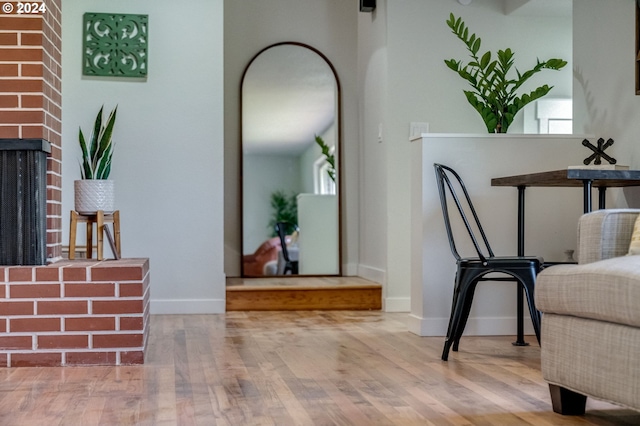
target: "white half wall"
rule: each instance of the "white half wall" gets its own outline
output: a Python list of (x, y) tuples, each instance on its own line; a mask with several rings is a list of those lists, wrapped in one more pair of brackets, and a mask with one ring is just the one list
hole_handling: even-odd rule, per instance
[[(492, 178), (561, 169), (571, 165), (579, 165), (585, 154), (581, 136), (567, 137), (548, 135), (426, 135), (412, 142), (412, 193), (411, 226), (413, 233), (411, 248), (411, 313), (408, 324), (410, 331), (419, 335), (445, 335), (449, 319), (456, 268), (456, 262), (449, 248), (433, 167), (434, 162), (453, 167), (465, 182), (492, 247), (496, 255), (515, 255), (517, 251), (517, 189), (512, 187), (491, 187)], [(541, 256), (547, 261), (561, 261), (565, 259), (564, 251), (576, 247), (577, 220), (583, 213), (582, 188), (544, 188), (530, 187), (525, 190), (525, 254)], [(516, 285), (512, 282), (488, 282), (478, 284), (465, 334), (492, 335), (516, 334)], [(470, 241), (463, 238), (455, 243), (462, 256), (476, 256)], [(525, 331), (533, 332), (527, 308), (525, 309)], [(608, 189), (612, 196), (616, 189)]]

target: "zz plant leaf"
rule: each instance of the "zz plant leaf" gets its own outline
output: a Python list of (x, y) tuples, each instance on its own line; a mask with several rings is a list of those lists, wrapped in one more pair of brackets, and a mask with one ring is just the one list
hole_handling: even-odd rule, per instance
[(335, 156), (331, 153), (330, 148), (324, 141), (320, 136), (315, 135), (315, 140), (321, 149), (322, 153), (325, 157), (328, 164), (329, 164), (329, 168), (327, 169), (327, 173), (330, 179), (335, 182), (336, 173), (335, 168)]
[[(559, 70), (568, 64), (565, 60), (554, 58), (542, 62), (538, 59), (536, 65), (522, 74), (514, 65), (514, 52), (510, 49), (498, 50), (495, 59), (489, 50), (480, 56), (481, 39), (471, 32), (460, 17), (456, 18), (452, 13), (446, 22), (453, 33), (465, 44), (471, 59), (466, 65), (454, 59), (445, 60), (445, 65), (469, 83), (472, 89), (463, 91), (469, 103), (481, 116), (489, 133), (506, 133), (515, 116), (525, 105), (542, 97), (549, 93), (553, 86), (543, 85), (528, 93), (518, 95), (517, 90), (535, 74), (545, 69)], [(516, 77), (510, 76), (511, 69), (515, 70)]]
[(111, 169), (111, 165), (113, 153), (113, 146), (112, 135), (116, 117), (117, 109), (117, 105), (110, 114), (105, 125), (102, 124), (103, 113), (104, 105), (99, 111), (96, 117), (93, 130), (89, 142), (87, 142), (81, 128), (79, 130), (79, 142), (82, 153), (81, 170), (81, 175), (82, 179), (108, 179)]

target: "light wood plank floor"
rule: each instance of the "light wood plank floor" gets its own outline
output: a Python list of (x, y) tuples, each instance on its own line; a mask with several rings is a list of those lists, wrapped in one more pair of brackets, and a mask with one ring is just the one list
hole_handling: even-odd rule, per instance
[(589, 400), (585, 417), (563, 417), (552, 413), (547, 389), (539, 370), (539, 346), (512, 347), (513, 337), (462, 337), (460, 352), (451, 354), (449, 362), (440, 361), (443, 338), (421, 338), (406, 331), (406, 314), (393, 314), (371, 311), (291, 311), (287, 312), (233, 312), (222, 315), (198, 315), (152, 316), (147, 363), (143, 366), (115, 367), (32, 368), (0, 369), (0, 424), (9, 425), (391, 425), (640, 425), (640, 413)]

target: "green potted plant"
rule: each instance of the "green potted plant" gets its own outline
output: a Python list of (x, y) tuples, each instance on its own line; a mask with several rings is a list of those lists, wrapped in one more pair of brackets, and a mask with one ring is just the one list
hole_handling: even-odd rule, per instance
[(320, 136), (315, 135), (315, 140), (318, 145), (321, 149), (323, 155), (324, 155), (329, 166), (327, 169), (327, 173), (330, 179), (335, 182), (336, 173), (335, 166), (335, 155), (331, 153), (330, 148)]
[(271, 231), (271, 236), (277, 236), (275, 229), (275, 224), (279, 222), (286, 222), (290, 224), (290, 229), (286, 229), (288, 235), (292, 233), (297, 225), (298, 221), (297, 214), (297, 194), (293, 193), (287, 194), (285, 191), (279, 190), (272, 192), (271, 197), (272, 217), (268, 225), (268, 226)]
[(517, 90), (535, 74), (545, 69), (556, 70), (561, 69), (568, 63), (561, 59), (550, 59), (542, 62), (538, 59), (536, 65), (528, 71), (521, 73), (515, 68), (516, 78), (509, 76), (514, 64), (514, 52), (510, 49), (498, 50), (496, 59), (492, 59), (492, 54), (488, 51), (480, 56), (481, 39), (471, 32), (461, 18), (457, 18), (451, 13), (447, 24), (455, 35), (466, 45), (471, 61), (465, 65), (454, 59), (444, 60), (445, 64), (470, 84), (473, 90), (464, 90), (467, 100), (481, 116), (489, 133), (506, 133), (516, 114), (527, 104), (544, 96), (551, 90), (553, 86), (543, 85), (528, 93), (518, 95)]
[(108, 179), (110, 174), (114, 146), (112, 136), (117, 110), (117, 106), (112, 110), (105, 124), (103, 124), (103, 106), (99, 111), (95, 120), (93, 130), (89, 141), (86, 140), (80, 127), (79, 132), (79, 142), (82, 154), (80, 166), (81, 172), (81, 180), (74, 181), (75, 209), (79, 214), (95, 214), (99, 209), (109, 214), (115, 210), (115, 186), (114, 181)]

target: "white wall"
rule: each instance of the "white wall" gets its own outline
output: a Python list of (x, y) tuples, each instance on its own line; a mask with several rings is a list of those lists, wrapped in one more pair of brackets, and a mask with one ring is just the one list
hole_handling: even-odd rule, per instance
[[(612, 154), (620, 163), (637, 169), (640, 165), (640, 145), (637, 140), (640, 129), (640, 123), (637, 118), (640, 113), (640, 96), (635, 95), (635, 0), (610, 0), (606, 2), (595, 0), (574, 1), (574, 130), (587, 132), (606, 139), (613, 138), (615, 143), (607, 152)], [(620, 206), (640, 207), (640, 189), (631, 188), (624, 191), (615, 191), (616, 204)]]
[[(111, 178), (116, 181), (116, 204), (121, 213), (122, 229), (122, 253), (124, 257), (149, 257), (151, 267), (151, 313), (223, 312), (225, 303), (225, 280), (222, 257), (223, 245), (223, 0), (192, 0), (188, 3), (145, 0), (132, 1), (65, 0), (63, 6), (63, 195), (62, 208), (65, 216), (73, 207), (73, 180), (79, 178), (77, 133), (79, 125), (89, 132), (100, 105), (109, 110), (118, 104), (118, 113), (114, 134), (116, 144)], [(86, 77), (81, 76), (82, 42), (82, 16), (85, 11), (149, 14), (149, 49), (148, 78), (142, 81), (129, 79)], [(69, 229), (65, 219), (62, 237), (68, 239)]]
[(409, 295), (403, 286), (397, 291), (389, 288), (386, 277), (387, 265), (387, 188), (386, 146), (379, 137), (381, 129), (384, 136), (387, 132), (385, 120), (388, 108), (387, 97), (388, 85), (387, 66), (387, 0), (378, 0), (376, 10), (372, 13), (360, 13), (358, 19), (358, 71), (360, 146), (360, 184), (358, 200), (360, 204), (359, 236), (360, 252), (358, 274), (364, 277), (383, 284), (384, 310), (407, 311)]
[(335, 67), (341, 86), (343, 176), (341, 200), (343, 212), (343, 254), (346, 273), (354, 273), (358, 257), (358, 167), (358, 100), (356, 64), (358, 1), (312, 0), (231, 0), (225, 2), (224, 20), (225, 116), (224, 247), (225, 271), (228, 276), (238, 276), (240, 272), (240, 261), (241, 247), (239, 218), (241, 214), (239, 185), (240, 139), (239, 99), (241, 76), (247, 64), (262, 49), (277, 42), (292, 41), (305, 43), (321, 51)]

